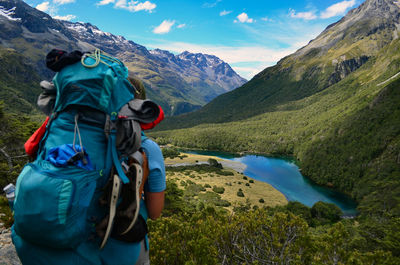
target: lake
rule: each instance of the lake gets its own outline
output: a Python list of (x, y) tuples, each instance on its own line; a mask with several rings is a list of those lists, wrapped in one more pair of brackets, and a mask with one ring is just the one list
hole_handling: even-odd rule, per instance
[(319, 186), (309, 180), (302, 175), (294, 161), (287, 159), (274, 158), (255, 155), (247, 155), (238, 157), (228, 153), (207, 151), (188, 151), (186, 150), (183, 152), (203, 155), (216, 156), (220, 158), (227, 159), (243, 163), (247, 166), (243, 173), (251, 178), (268, 183), (285, 195), (286, 198), (290, 201), (298, 201), (310, 207), (318, 201), (333, 203), (339, 207), (343, 212), (345, 216), (354, 216), (358, 213), (356, 209), (357, 205), (356, 202), (346, 195), (328, 188)]

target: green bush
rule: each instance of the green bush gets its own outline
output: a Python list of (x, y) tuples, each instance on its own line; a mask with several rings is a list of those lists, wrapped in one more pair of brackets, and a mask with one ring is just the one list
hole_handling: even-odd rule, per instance
[(222, 163), (220, 163), (215, 159), (209, 158), (208, 161), (209, 165), (213, 167), (215, 167), (221, 169), (223, 168), (221, 164)]
[(300, 216), (304, 219), (310, 224), (311, 224), (312, 217), (311, 214), (311, 209), (308, 207), (299, 202), (295, 201), (291, 201), (286, 205), (286, 209), (290, 211), (292, 213), (296, 215)]
[(210, 188), (212, 187), (208, 184), (205, 184), (204, 187), (206, 188)]
[(234, 173), (229, 171), (222, 171), (222, 170), (216, 173), (220, 174), (218, 175), (229, 176), (234, 176)]
[(172, 147), (166, 147), (162, 148), (162, 153), (164, 158), (169, 158), (174, 159), (174, 158), (179, 156), (180, 154), (180, 153), (176, 148)]
[(250, 181), (249, 179), (249, 183), (254, 183), (254, 180), (251, 179)]
[(339, 207), (334, 204), (320, 201), (316, 203), (315, 203), (311, 209), (311, 214), (313, 218), (314, 226), (337, 222), (341, 219), (342, 212)]
[(243, 176), (243, 179), (245, 180), (249, 179), (245, 176)]
[(240, 197), (244, 197), (245, 196), (243, 192), (239, 190), (237, 193), (237, 196)]
[(212, 189), (215, 193), (222, 194), (224, 193), (225, 189), (226, 188), (221, 187), (213, 186), (213, 189)]
[(261, 203), (264, 203), (265, 202), (263, 198), (259, 199), (260, 204)]

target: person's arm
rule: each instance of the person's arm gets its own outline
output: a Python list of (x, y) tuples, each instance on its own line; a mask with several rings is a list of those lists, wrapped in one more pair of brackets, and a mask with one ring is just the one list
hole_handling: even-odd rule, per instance
[(161, 192), (145, 192), (145, 200), (146, 206), (148, 213), (149, 219), (150, 217), (153, 221), (154, 220), (160, 217), (162, 210), (164, 206), (164, 200), (165, 196), (164, 195), (164, 191)]
[[(146, 183), (144, 189), (145, 202), (148, 214), (148, 217), (154, 220), (160, 217), (162, 209), (164, 208), (164, 200), (166, 185), (166, 177), (165, 172), (164, 159), (161, 151), (158, 145), (153, 141), (147, 138), (144, 140), (142, 140), (142, 146), (144, 150), (147, 157), (148, 167), (148, 178)], [(143, 166), (146, 168), (146, 165)]]

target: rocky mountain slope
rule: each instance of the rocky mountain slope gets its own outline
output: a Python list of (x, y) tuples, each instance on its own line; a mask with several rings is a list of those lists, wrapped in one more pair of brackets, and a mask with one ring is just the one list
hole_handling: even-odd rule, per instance
[(33, 8), (20, 0), (0, 0), (0, 49), (12, 49), (26, 58), (42, 78), (51, 78), (52, 73), (45, 68), (43, 61), (45, 55), (54, 47), (70, 51), (76, 49), (87, 51), (97, 47), (124, 61), (133, 74), (143, 80), (148, 90), (148, 96), (162, 105), (166, 113), (172, 115), (191, 111), (203, 105), (220, 94), (231, 90), (243, 84), (246, 80), (237, 75), (228, 64), (214, 56), (185, 52), (176, 56), (166, 51), (157, 50), (148, 51), (145, 47), (128, 40), (121, 36), (116, 36), (110, 33), (104, 32), (89, 23), (74, 23), (52, 19), (49, 15)]

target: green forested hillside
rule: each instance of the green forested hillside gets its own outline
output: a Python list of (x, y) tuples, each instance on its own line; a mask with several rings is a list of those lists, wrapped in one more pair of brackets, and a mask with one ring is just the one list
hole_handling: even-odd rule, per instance
[(38, 128), (39, 124), (31, 121), (31, 120), (28, 116), (19, 114), (13, 114), (5, 109), (3, 102), (0, 102), (0, 124), (1, 122), (0, 131), (0, 187), (2, 188), (11, 182), (15, 183), (16, 178), (19, 174), (24, 164), (28, 162), (29, 159), (25, 153), (23, 144), (36, 129)]
[(30, 61), (13, 49), (9, 49), (0, 47), (0, 101), (4, 101), (4, 110), (8, 112), (17, 113), (34, 114), (38, 114), (37, 108), (35, 107), (37, 98), (41, 91), (39, 84), (40, 78)]
[[(240, 88), (217, 98), (200, 110), (193, 113), (169, 119), (152, 134), (161, 143), (171, 143), (178, 146), (235, 152), (245, 152), (275, 155), (291, 155), (296, 157), (303, 174), (319, 184), (328, 186), (351, 195), (359, 204), (358, 209), (360, 214), (350, 226), (342, 221), (346, 231), (311, 230), (308, 235), (327, 237), (334, 234), (342, 240), (343, 250), (368, 255), (362, 262), (357, 258), (340, 261), (344, 264), (390, 264), (389, 260), (383, 261), (374, 259), (374, 254), (364, 254), (370, 251), (390, 251), (393, 256), (400, 257), (399, 235), (400, 197), (400, 43), (396, 26), (399, 10), (391, 1), (381, 1), (367, 0), (363, 5), (352, 11), (337, 23), (329, 27), (317, 38), (295, 53), (283, 59), (275, 66), (266, 69)], [(336, 263), (324, 261), (320, 252), (321, 259), (319, 264)], [(324, 247), (332, 247), (329, 243)]]
[[(372, 82), (379, 80), (376, 84), (397, 73), (398, 67), (400, 63), (398, 53), (398, 30), (396, 26), (399, 15), (399, 8), (391, 1), (384, 0), (380, 1), (367, 0), (364, 4), (350, 12), (338, 22), (329, 26), (315, 39), (295, 53), (280, 60), (275, 66), (267, 68), (258, 74), (251, 80), (239, 88), (226, 94), (221, 95), (198, 111), (180, 116), (167, 119), (157, 130), (163, 130), (192, 127), (201, 124), (229, 122), (248, 119), (261, 114), (304, 109), (308, 105), (322, 97), (313, 97), (310, 103), (309, 97), (330, 88), (339, 86), (343, 88), (341, 93), (343, 101), (350, 96), (351, 91), (355, 92), (356, 87), (363, 90)], [(366, 93), (372, 92), (369, 96), (373, 96), (379, 89), (373, 91), (369, 89)], [(327, 105), (327, 109), (335, 105)], [(350, 90), (346, 92), (346, 87)]]
[[(288, 155), (294, 155), (299, 161), (303, 173), (318, 183), (330, 186), (353, 195), (361, 202), (374, 192), (380, 193), (387, 188), (383, 183), (390, 175), (393, 181), (398, 181), (400, 164), (398, 160), (399, 148), (400, 118), (400, 78), (381, 84), (400, 70), (398, 63), (400, 54), (394, 52), (400, 43), (397, 39), (386, 48), (380, 58), (372, 59), (357, 71), (351, 74), (345, 79), (326, 89), (309, 97), (276, 106), (276, 110), (241, 121), (219, 124), (205, 124), (190, 128), (171, 131), (155, 132), (151, 134), (162, 142), (169, 142), (180, 146), (237, 152), (245, 152)], [(380, 206), (398, 212), (400, 205), (395, 200), (390, 203), (381, 201)], [(380, 183), (371, 186), (372, 180)], [(375, 76), (376, 80), (370, 80), (371, 76)], [(382, 65), (388, 65), (384, 70)]]

